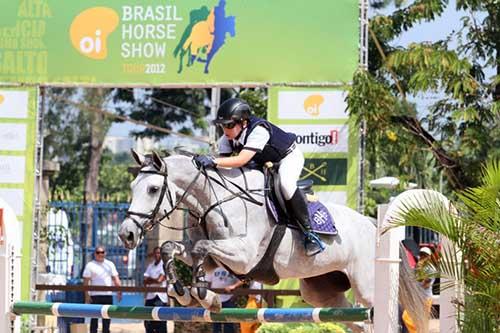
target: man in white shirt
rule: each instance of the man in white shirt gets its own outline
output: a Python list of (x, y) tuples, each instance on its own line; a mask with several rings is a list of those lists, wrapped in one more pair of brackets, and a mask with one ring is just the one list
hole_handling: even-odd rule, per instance
[[(210, 288), (225, 289), (227, 287), (231, 287), (238, 284), (239, 280), (232, 274), (222, 267), (218, 267), (213, 271), (206, 275), (206, 281), (210, 283)], [(213, 323), (213, 333), (235, 333), (235, 325), (232, 323)], [(237, 306), (232, 299), (233, 295), (231, 294), (219, 294), (220, 299), (222, 303), (222, 308), (233, 308)]]
[[(161, 257), (161, 247), (155, 247), (153, 251), (154, 261), (148, 265), (144, 275), (144, 285), (152, 287), (162, 287), (166, 289), (166, 278)], [(166, 292), (152, 292), (146, 294), (145, 305), (148, 306), (167, 306), (168, 298)], [(166, 326), (166, 322), (156, 321), (144, 321), (144, 325), (147, 333), (166, 333), (167, 329)]]
[[(121, 282), (114, 263), (106, 259), (105, 256), (106, 252), (104, 246), (97, 246), (94, 253), (95, 259), (87, 263), (83, 272), (84, 285), (103, 286), (121, 286)], [(111, 291), (89, 291), (85, 293), (85, 302), (95, 304), (113, 304), (113, 297)], [(102, 333), (110, 333), (110, 319), (102, 319)], [(92, 318), (90, 325), (90, 333), (97, 333), (98, 323), (98, 318)], [(122, 293), (118, 291), (117, 296), (118, 301), (121, 301)]]

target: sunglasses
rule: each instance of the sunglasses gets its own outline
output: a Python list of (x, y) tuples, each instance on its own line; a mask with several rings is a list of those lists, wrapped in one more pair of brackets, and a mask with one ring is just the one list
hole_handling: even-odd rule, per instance
[(103, 254), (106, 252), (104, 251), (97, 251), (94, 253), (99, 254)]
[(223, 124), (219, 124), (220, 126), (221, 127), (227, 129), (232, 129), (236, 126), (236, 122), (230, 122), (232, 123)]

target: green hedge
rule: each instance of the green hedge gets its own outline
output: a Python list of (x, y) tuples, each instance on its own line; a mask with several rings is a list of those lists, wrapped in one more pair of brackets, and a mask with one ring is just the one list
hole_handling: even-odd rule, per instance
[(300, 324), (290, 324), (272, 323), (264, 324), (258, 329), (257, 333), (346, 333), (347, 331), (343, 325), (334, 323), (326, 323), (314, 324), (310, 323)]

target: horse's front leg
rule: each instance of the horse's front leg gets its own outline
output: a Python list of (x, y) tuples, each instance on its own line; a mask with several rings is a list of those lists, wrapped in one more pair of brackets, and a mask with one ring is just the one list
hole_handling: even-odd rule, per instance
[(198, 300), (203, 307), (213, 312), (219, 312), (221, 305), (220, 299), (217, 294), (208, 289), (208, 285), (205, 279), (205, 272), (203, 269), (203, 265), (207, 259), (215, 259), (217, 262), (222, 263), (234, 271), (243, 274), (247, 273), (255, 266), (256, 260), (257, 247), (253, 246), (239, 237), (216, 240), (199, 240), (194, 246), (191, 252), (193, 260), (193, 284), (191, 290), (191, 295)]
[(192, 263), (192, 258), (187, 253), (185, 245), (179, 242), (167, 241), (162, 244), (161, 249), (163, 263), (167, 281), (167, 294), (171, 297), (175, 297), (181, 305), (186, 306), (192, 305), (194, 301), (191, 296), (188, 288), (184, 286), (178, 278), (174, 262), (174, 259), (177, 255), (181, 260), (185, 260)]
[(203, 266), (207, 257), (206, 251), (205, 253), (192, 253), (193, 257), (193, 277), (191, 289), (191, 296), (195, 298), (201, 304), (203, 308), (207, 309), (212, 312), (221, 312), (222, 304), (218, 295), (209, 289), (208, 290), (209, 284), (206, 280), (206, 273)]

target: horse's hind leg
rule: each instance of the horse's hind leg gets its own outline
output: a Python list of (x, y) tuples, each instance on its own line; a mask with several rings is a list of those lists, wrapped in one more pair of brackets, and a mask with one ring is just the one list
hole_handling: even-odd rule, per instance
[[(315, 307), (337, 307), (350, 308), (352, 305), (345, 296), (345, 291), (335, 291), (331, 284), (328, 283), (330, 279), (322, 276), (316, 278), (300, 279), (300, 289), (301, 295), (305, 302)], [(363, 332), (363, 325), (358, 323), (350, 322), (342, 322), (353, 331), (351, 332), (359, 333)]]

